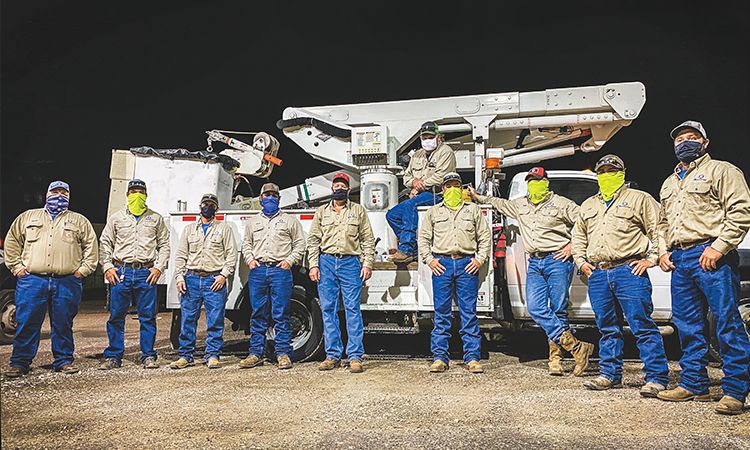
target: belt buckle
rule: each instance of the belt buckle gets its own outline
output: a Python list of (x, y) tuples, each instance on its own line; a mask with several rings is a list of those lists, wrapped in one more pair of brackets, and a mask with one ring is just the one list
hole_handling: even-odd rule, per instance
[(139, 270), (144, 267), (142, 262), (133, 262), (132, 264), (131, 262), (131, 267), (136, 270)]

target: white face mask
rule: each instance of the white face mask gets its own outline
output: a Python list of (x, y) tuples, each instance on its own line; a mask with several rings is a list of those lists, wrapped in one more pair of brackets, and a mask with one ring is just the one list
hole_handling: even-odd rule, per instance
[(425, 139), (421, 140), (421, 144), (423, 149), (427, 151), (431, 151), (437, 148), (437, 137), (430, 139)]

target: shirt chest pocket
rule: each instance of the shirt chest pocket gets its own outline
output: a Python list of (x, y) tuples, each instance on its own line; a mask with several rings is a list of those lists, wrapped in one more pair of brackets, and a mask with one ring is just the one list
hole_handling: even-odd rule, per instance
[(554, 207), (544, 208), (541, 213), (542, 222), (548, 225), (551, 225), (557, 222), (559, 215), (560, 217), (560, 212), (558, 208)]
[(31, 243), (38, 241), (41, 236), (42, 232), (42, 228), (41, 223), (28, 223), (25, 228), (25, 241)]
[(156, 230), (157, 224), (156, 220), (152, 219), (141, 219), (143, 222), (138, 229), (138, 234), (148, 239), (154, 239), (156, 236)]
[(622, 231), (627, 231), (634, 224), (635, 216), (634, 212), (631, 208), (627, 207), (616, 207), (613, 215), (616, 219), (615, 227)]
[(257, 242), (263, 239), (264, 239), (266, 232), (266, 225), (262, 223), (258, 222), (257, 222), (252, 225), (253, 240)]
[(711, 183), (707, 181), (705, 182), (692, 182), (687, 185), (686, 189), (690, 203), (688, 206), (700, 210), (710, 210), (714, 201), (711, 191)]
[(433, 218), (433, 228), (435, 234), (445, 235), (452, 232), (452, 223), (446, 215), (438, 215)]
[(580, 219), (585, 225), (589, 231), (589, 232), (593, 229), (597, 227), (598, 223), (598, 218), (596, 210), (590, 209), (592, 210), (581, 210), (580, 215)]
[(223, 238), (222, 234), (217, 231), (213, 231), (208, 238), (208, 240), (211, 246), (211, 248), (216, 249), (223, 249)]
[(355, 218), (350, 218), (347, 222), (347, 233), (349, 237), (356, 238), (359, 236), (359, 221)]
[(661, 205), (666, 211), (670, 210), (674, 202), (674, 190), (670, 187), (666, 187), (661, 190), (660, 195), (660, 201)]
[(79, 241), (79, 229), (75, 224), (71, 223), (64, 223), (63, 228), (62, 241), (68, 243), (75, 243)]
[(202, 230), (195, 233), (191, 233), (188, 237), (188, 249), (190, 253), (195, 253), (201, 250), (203, 246), (203, 241)]
[(464, 217), (458, 221), (457, 228), (464, 233), (473, 237), (476, 231), (475, 224), (472, 217)]

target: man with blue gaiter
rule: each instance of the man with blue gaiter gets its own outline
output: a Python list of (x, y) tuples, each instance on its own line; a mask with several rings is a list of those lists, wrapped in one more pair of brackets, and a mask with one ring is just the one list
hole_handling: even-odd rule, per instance
[(38, 349), (41, 327), (48, 310), (50, 316), (52, 353), (54, 358), (53, 367), (55, 371), (67, 374), (77, 373), (79, 369), (74, 364), (74, 340), (72, 326), (80, 305), (82, 293), (82, 279), (94, 272), (97, 266), (98, 244), (93, 226), (83, 215), (69, 211), (70, 189), (66, 182), (54, 181), (49, 185), (44, 208), (27, 210), (14, 220), (5, 239), (5, 262), (11, 273), (18, 277), (16, 289), (16, 318), (18, 323), (7, 377), (12, 378), (20, 377), (28, 372)]

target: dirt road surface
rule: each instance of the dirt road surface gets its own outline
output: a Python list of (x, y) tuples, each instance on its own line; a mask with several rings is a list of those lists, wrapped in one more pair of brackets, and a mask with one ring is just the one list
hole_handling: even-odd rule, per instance
[[(247, 341), (241, 333), (227, 332), (228, 349), (237, 353), (222, 358), (222, 369), (210, 370), (201, 365), (176, 372), (165, 366), (177, 356), (168, 344), (169, 314), (160, 313), (158, 345), (162, 369), (145, 371), (138, 364), (137, 319), (128, 315), (126, 340), (127, 352), (123, 369), (104, 372), (95, 369), (106, 343), (105, 314), (101, 305), (88, 303), (76, 319), (75, 331), (80, 374), (66, 375), (52, 373), (48, 325), (44, 327), (43, 338), (32, 374), (17, 380), (3, 380), (0, 388), (2, 449), (25, 448), (283, 448), (383, 449), (392, 448), (521, 448), (525, 449), (600, 448), (750, 449), (750, 412), (732, 417), (715, 415), (712, 403), (668, 403), (638, 397), (641, 364), (634, 358), (625, 363), (624, 388), (606, 392), (584, 391), (581, 379), (569, 375), (573, 362), (566, 360), (567, 376), (557, 378), (546, 375), (544, 339), (533, 335), (487, 344), (486, 374), (472, 375), (456, 360), (446, 374), (429, 374), (425, 347), (410, 352), (418, 356), (398, 360), (368, 359), (364, 374), (351, 374), (345, 369), (319, 373), (316, 363), (296, 364), (291, 371), (279, 371), (271, 364), (249, 370), (236, 367)], [(383, 345), (387, 349), (404, 345), (398, 339), (385, 342), (365, 341), (369, 353)], [(712, 394), (720, 395), (720, 369), (710, 368)], [(0, 367), (7, 368), (11, 346), (0, 347)], [(594, 363), (586, 376), (594, 376), (598, 367)], [(680, 368), (674, 361), (670, 363), (673, 374)]]

